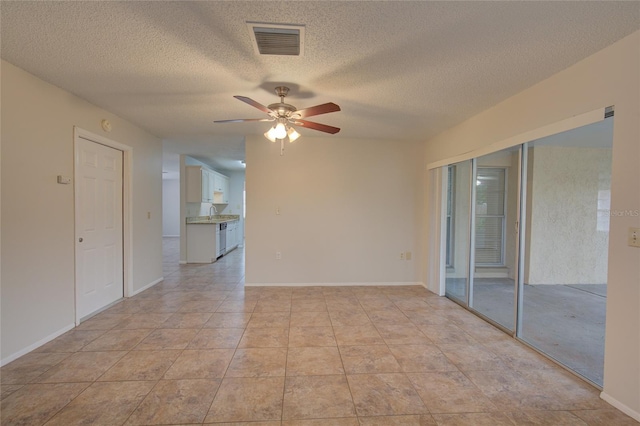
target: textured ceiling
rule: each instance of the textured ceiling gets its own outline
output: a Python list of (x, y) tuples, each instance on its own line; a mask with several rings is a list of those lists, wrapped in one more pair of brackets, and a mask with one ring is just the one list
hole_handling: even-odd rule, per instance
[[(326, 102), (337, 102), (343, 111), (316, 117), (312, 120), (343, 128), (335, 138), (426, 139), (575, 63), (640, 28), (640, 2), (312, 2), (242, 2), (238, 1), (124, 2), (19, 2), (1, 1), (1, 58), (137, 124), (165, 140), (166, 151), (195, 154), (217, 165), (230, 168), (243, 157), (244, 135), (264, 133), (267, 123), (214, 124), (212, 120), (261, 117), (262, 112), (232, 98), (233, 94), (248, 96), (266, 105), (278, 101), (272, 89), (283, 82), (293, 89), (286, 101), (301, 108)], [(256, 56), (245, 21), (305, 24), (305, 55), (301, 57)], [(321, 136), (313, 130), (301, 129), (302, 136)], [(217, 163), (213, 158), (234, 160)]]

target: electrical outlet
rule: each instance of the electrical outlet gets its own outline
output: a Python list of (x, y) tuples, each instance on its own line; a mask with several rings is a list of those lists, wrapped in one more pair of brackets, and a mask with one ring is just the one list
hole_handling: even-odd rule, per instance
[(151, 212), (147, 212), (147, 218), (150, 219), (151, 219)]
[(277, 251), (276, 254), (276, 260), (281, 260), (282, 258), (282, 253), (279, 251)]
[(280, 215), (280, 208), (278, 207), (276, 207), (276, 215)]
[(409, 251), (407, 251), (405, 255), (405, 259), (408, 261), (412, 259), (412, 253)]
[(403, 252), (400, 253), (400, 258), (398, 259), (402, 260), (405, 260), (405, 253)]
[(630, 229), (629, 227), (628, 240), (628, 245), (632, 247), (639, 247), (640, 249), (640, 228), (635, 228), (631, 227)]

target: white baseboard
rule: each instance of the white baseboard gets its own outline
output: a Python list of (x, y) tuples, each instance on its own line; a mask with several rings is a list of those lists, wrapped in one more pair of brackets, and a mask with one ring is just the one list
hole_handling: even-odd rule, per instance
[(164, 235), (161, 237), (180, 237), (180, 235)]
[(245, 287), (317, 287), (348, 286), (422, 286), (423, 284), (419, 282), (345, 282), (341, 283), (244, 283)]
[(44, 338), (9, 356), (1, 360), (0, 361), (0, 366), (3, 366), (28, 353), (56, 338), (70, 330), (74, 328), (76, 324), (72, 323), (68, 325)]
[(179, 264), (183, 265), (181, 264), (187, 264), (187, 261), (180, 260), (179, 263)]
[(134, 296), (150, 288), (155, 285), (164, 280), (164, 277), (160, 277), (160, 278), (154, 281), (139, 289), (134, 291), (131, 296)]
[(603, 400), (610, 404), (617, 409), (621, 411), (635, 420), (640, 422), (640, 412), (636, 411), (614, 398), (607, 394), (603, 391), (600, 396)]

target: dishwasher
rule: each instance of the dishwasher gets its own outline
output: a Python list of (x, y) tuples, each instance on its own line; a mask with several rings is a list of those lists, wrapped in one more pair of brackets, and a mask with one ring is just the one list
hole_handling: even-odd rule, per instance
[(226, 252), (226, 240), (227, 224), (228, 223), (224, 222), (219, 224), (219, 240), (218, 257), (219, 257), (223, 256)]

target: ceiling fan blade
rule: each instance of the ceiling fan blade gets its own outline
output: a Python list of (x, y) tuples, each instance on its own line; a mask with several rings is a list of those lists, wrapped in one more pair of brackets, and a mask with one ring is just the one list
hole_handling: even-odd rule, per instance
[(265, 106), (250, 98), (242, 96), (235, 96), (233, 97), (252, 106), (266, 113), (270, 113), (272, 111), (269, 109)]
[(323, 114), (340, 111), (340, 107), (334, 103), (327, 103), (319, 105), (295, 111), (293, 114), (298, 116), (301, 118), (313, 116)]
[(318, 123), (305, 120), (295, 120), (295, 124), (297, 124), (307, 128), (324, 132), (332, 134), (337, 134), (340, 130), (340, 128), (335, 127)]
[(213, 122), (216, 123), (228, 123), (247, 122), (261, 122), (272, 121), (275, 119), (271, 118), (256, 119), (258, 118), (254, 119), (239, 119), (221, 120), (217, 120)]

